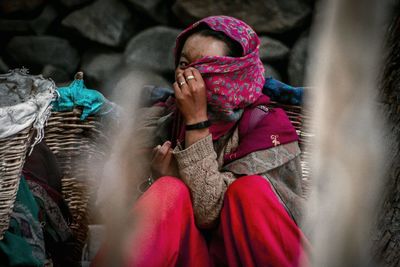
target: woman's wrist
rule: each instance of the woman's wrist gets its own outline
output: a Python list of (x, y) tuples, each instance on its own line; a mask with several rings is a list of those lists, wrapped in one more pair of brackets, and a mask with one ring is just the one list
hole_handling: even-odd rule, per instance
[(190, 146), (199, 140), (209, 135), (210, 133), (209, 128), (206, 128), (202, 129), (198, 129), (187, 131), (186, 130), (185, 137), (185, 148), (189, 147)]
[(191, 118), (187, 118), (187, 120), (185, 117), (185, 121), (186, 125), (190, 125), (199, 123), (205, 121), (209, 120), (207, 115), (203, 115), (201, 116)]
[(186, 124), (185, 129), (187, 130), (185, 131), (198, 130), (208, 128), (209, 128), (211, 124), (209, 120), (204, 120), (206, 121), (202, 121), (198, 123), (192, 124)]

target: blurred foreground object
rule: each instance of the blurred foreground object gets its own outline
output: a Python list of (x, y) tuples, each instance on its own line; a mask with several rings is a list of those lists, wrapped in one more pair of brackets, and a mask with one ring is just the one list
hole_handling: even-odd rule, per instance
[(310, 84), (317, 89), (310, 104), (313, 113), (313, 130), (316, 134), (313, 152), (312, 170), (314, 185), (309, 206), (310, 216), (305, 226), (309, 231), (314, 249), (314, 266), (380, 266), (372, 261), (371, 250), (371, 232), (384, 174), (383, 162), (386, 147), (385, 132), (376, 100), (379, 72), (379, 58), (381, 47), (384, 6), (381, 1), (374, 0), (364, 1), (331, 0), (324, 3), (322, 16), (314, 32), (316, 39), (315, 53), (311, 61)]

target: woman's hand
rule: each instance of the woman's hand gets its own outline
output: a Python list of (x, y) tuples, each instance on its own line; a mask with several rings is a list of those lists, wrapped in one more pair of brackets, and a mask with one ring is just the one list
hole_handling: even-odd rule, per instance
[(177, 165), (172, 153), (171, 142), (167, 140), (162, 146), (160, 145), (153, 149), (153, 158), (151, 164), (151, 170), (153, 178), (156, 179), (165, 176), (169, 176), (178, 177), (178, 170)]
[[(194, 68), (188, 68), (184, 70), (180, 69), (176, 70), (176, 81), (173, 85), (175, 93), (176, 102), (179, 109), (184, 118), (186, 124), (194, 124), (208, 120), (207, 111), (207, 105), (206, 88), (205, 83), (199, 71)], [(209, 134), (209, 128), (187, 131), (186, 130), (185, 139), (185, 147), (188, 147), (197, 141), (205, 137)]]
[(197, 69), (191, 67), (184, 70), (180, 69), (176, 70), (176, 81), (173, 85), (174, 88), (177, 106), (184, 118), (186, 124), (193, 124), (208, 120), (207, 113), (207, 108), (206, 87), (203, 79), (200, 73)]

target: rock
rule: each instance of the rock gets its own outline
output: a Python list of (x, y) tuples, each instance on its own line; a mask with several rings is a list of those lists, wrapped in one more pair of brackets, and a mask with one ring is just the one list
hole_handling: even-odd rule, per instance
[(43, 68), (44, 66), (49, 64), (64, 70), (71, 75), (76, 69), (79, 62), (79, 57), (75, 48), (71, 46), (67, 40), (61, 38), (49, 36), (17, 36), (12, 38), (6, 47), (6, 51), (8, 56), (14, 63), (28, 68), (37, 67)]
[(40, 35), (45, 33), (49, 26), (54, 22), (58, 15), (57, 11), (51, 6), (47, 6), (38, 17), (30, 22), (30, 25), (32, 29), (35, 33)]
[(128, 0), (135, 8), (153, 18), (154, 20), (163, 24), (168, 24), (169, 19), (171, 16), (170, 4), (169, 1), (161, 0)]
[(93, 0), (59, 0), (61, 3), (62, 4), (67, 7), (71, 7), (80, 6), (88, 3), (92, 1)]
[(127, 64), (140, 65), (160, 73), (174, 72), (174, 59), (173, 50), (175, 46), (175, 41), (177, 36), (180, 32), (180, 30), (175, 29), (162, 26), (156, 26), (143, 31), (132, 38), (129, 42), (124, 53), (125, 60)]
[(105, 83), (112, 76), (114, 72), (121, 62), (122, 58), (122, 54), (114, 53), (107, 53), (89, 52), (82, 57), (82, 61), (81, 68), (85, 75), (85, 79), (86, 79), (91, 83), (93, 87), (98, 87)]
[(125, 5), (118, 0), (98, 0), (92, 4), (76, 11), (67, 16), (62, 22), (64, 26), (76, 29), (82, 36), (99, 43), (111, 46), (120, 46), (130, 37), (134, 30), (134, 22), (131, 14)]
[(31, 32), (31, 28), (28, 21), (21, 20), (1, 19), (0, 20), (0, 32), (4, 33), (19, 34), (23, 34)]
[(277, 80), (281, 80), (281, 76), (272, 66), (265, 64), (264, 65), (264, 76), (267, 77), (271, 77)]
[(57, 12), (52, 6), (48, 6), (43, 9), (40, 15), (36, 18), (31, 20), (7, 19), (0, 19), (0, 32), (9, 32), (13, 34), (13, 35), (18, 34), (24, 34), (35, 33), (40, 35), (45, 33), (51, 24), (57, 17)]
[(51, 78), (57, 85), (65, 83), (71, 80), (72, 80), (72, 76), (71, 76), (64, 70), (60, 68), (56, 67), (52, 65), (46, 65), (42, 70), (42, 75), (47, 78)]
[(177, 17), (185, 24), (190, 24), (202, 18), (213, 15), (218, 15), (222, 14), (235, 17), (241, 19), (250, 25), (259, 33), (281, 33), (299, 26), (311, 12), (310, 6), (303, 0), (287, 0), (283, 1), (267, 0), (255, 0), (241, 1), (221, 0), (217, 1), (213, 0), (177, 0), (173, 6), (173, 10)]
[(260, 39), (261, 43), (260, 48), (260, 59), (264, 62), (273, 62), (281, 60), (286, 59), (289, 53), (289, 48), (279, 41), (273, 39), (265, 36), (261, 36)]
[(306, 70), (306, 65), (308, 57), (308, 37), (304, 36), (299, 38), (296, 42), (291, 52), (289, 57), (288, 70), (289, 81), (291, 85), (296, 86), (304, 86), (304, 82)]
[(23, 14), (29, 13), (43, 6), (46, 1), (47, 0), (1, 0), (0, 3), (0, 14), (10, 14), (18, 12), (21, 13), (25, 13)]
[(0, 32), (8, 32), (14, 34), (24, 34), (35, 33), (39, 35), (44, 34), (49, 27), (52, 22), (57, 18), (57, 12), (52, 6), (48, 6), (43, 9), (41, 14), (36, 18), (31, 20), (7, 19), (0, 19)]
[(3, 58), (0, 58), (0, 74), (3, 74), (8, 72), (9, 68), (6, 63), (1, 59)]

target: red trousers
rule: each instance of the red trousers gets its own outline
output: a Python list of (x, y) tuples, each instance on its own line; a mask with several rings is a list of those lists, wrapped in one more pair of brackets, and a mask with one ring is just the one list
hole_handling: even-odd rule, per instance
[(266, 180), (259, 176), (246, 176), (236, 180), (228, 189), (225, 195), (219, 226), (211, 232), (211, 240), (207, 243), (203, 235), (195, 225), (192, 205), (188, 188), (181, 180), (171, 177), (164, 177), (157, 180), (138, 200), (135, 204), (133, 212), (138, 217), (138, 222), (128, 243), (126, 252), (125, 265), (145, 267), (160, 266), (291, 266), (307, 266), (308, 260), (302, 243), (306, 241), (301, 231), (289, 215)]

